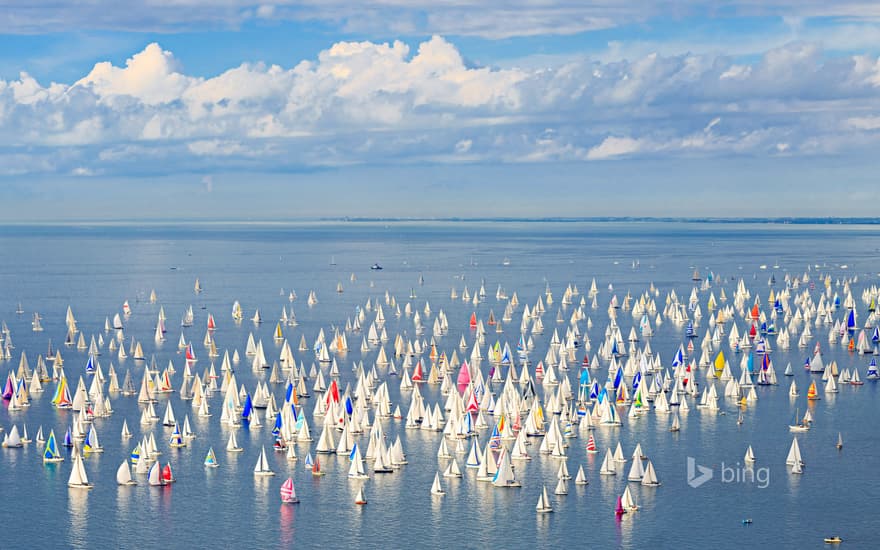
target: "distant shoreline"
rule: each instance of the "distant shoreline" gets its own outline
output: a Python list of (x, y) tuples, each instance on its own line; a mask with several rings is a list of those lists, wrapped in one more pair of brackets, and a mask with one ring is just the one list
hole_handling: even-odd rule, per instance
[(854, 217), (850, 218), (838, 217), (683, 217), (598, 216), (594, 217), (474, 217), (332, 217), (250, 220), (252, 219), (79, 219), (50, 221), (42, 220), (29, 220), (0, 222), (0, 227), (84, 226), (89, 225), (124, 226), (161, 226), (184, 225), (266, 226), (311, 223), (507, 223), (682, 223), (705, 224), (760, 224), (783, 225), (880, 225), (880, 218)]

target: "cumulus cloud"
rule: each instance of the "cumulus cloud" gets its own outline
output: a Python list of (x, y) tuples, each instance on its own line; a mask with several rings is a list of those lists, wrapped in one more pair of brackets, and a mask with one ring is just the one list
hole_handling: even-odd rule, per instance
[(880, 59), (871, 55), (831, 56), (814, 43), (797, 42), (771, 50), (750, 63), (709, 55), (647, 55), (631, 61), (602, 62), (583, 58), (540, 68), (500, 68), (469, 65), (452, 42), (437, 35), (412, 48), (404, 43), (340, 42), (290, 67), (248, 62), (211, 77), (191, 77), (170, 51), (151, 43), (120, 66), (102, 61), (74, 84), (42, 84), (26, 73), (11, 81), (0, 80), (0, 147), (12, 160), (5, 174), (28, 170), (61, 174), (170, 173), (174, 171), (253, 170), (300, 170), (318, 167), (395, 162), (543, 162), (563, 160), (586, 161), (652, 156), (748, 154), (762, 156), (827, 154), (876, 148), (880, 137)]

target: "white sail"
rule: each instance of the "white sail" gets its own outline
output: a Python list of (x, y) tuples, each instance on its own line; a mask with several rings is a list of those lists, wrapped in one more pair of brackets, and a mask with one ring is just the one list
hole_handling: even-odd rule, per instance
[(138, 483), (132, 479), (131, 472), (127, 461), (123, 460), (117, 471), (116, 477), (118, 485), (135, 485)]
[(431, 490), (431, 494), (434, 495), (441, 496), (446, 494), (441, 485), (440, 480), (439, 472), (437, 472), (434, 479)]
[(70, 476), (68, 480), (68, 486), (72, 488), (92, 488), (93, 485), (89, 482), (84, 466), (82, 455), (74, 450), (73, 462)]
[(265, 446), (263, 446), (261, 450), (260, 456), (254, 468), (254, 475), (259, 476), (271, 476), (276, 474), (270, 469), (266, 455)]
[(546, 486), (544, 486), (536, 507), (536, 511), (539, 513), (546, 513), (553, 512), (553, 509), (551, 505), (548, 492)]

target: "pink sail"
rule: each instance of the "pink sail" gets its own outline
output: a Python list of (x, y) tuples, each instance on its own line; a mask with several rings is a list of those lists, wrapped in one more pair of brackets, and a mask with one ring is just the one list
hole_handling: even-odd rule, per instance
[(295, 492), (294, 486), (292, 478), (288, 478), (282, 485), (280, 489), (280, 495), (282, 502), (291, 503), (298, 502)]
[(457, 385), (462, 386), (466, 386), (470, 383), (471, 379), (468, 362), (464, 361), (461, 366), (458, 374), (457, 381)]

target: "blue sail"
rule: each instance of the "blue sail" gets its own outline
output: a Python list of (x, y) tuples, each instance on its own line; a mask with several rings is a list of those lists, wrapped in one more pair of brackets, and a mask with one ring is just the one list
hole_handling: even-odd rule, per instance
[(501, 447), (501, 436), (500, 434), (497, 423), (493, 428), (492, 433), (490, 437), (490, 448), (497, 449)]
[(590, 377), (588, 369), (583, 369), (580, 375), (580, 382), (579, 382), (581, 386), (589, 386), (590, 384)]
[(241, 415), (243, 419), (249, 419), (251, 415), (252, 409), (253, 408), (251, 399), (250, 394), (247, 394), (244, 405)]
[(684, 363), (684, 354), (682, 346), (680, 345), (674, 358), (672, 364), (673, 367), (676, 367)]
[(617, 372), (616, 370), (613, 386), (615, 390), (619, 388), (623, 378), (623, 372), (621, 367), (618, 367)]

